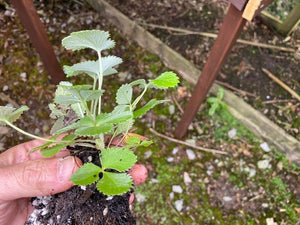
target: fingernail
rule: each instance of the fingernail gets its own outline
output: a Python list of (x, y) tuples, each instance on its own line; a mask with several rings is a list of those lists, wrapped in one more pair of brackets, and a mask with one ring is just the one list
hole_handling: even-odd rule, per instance
[(67, 157), (59, 159), (58, 165), (57, 178), (59, 182), (63, 183), (67, 181), (69, 181), (74, 169), (76, 163), (75, 162), (74, 157), (70, 156), (67, 156)]

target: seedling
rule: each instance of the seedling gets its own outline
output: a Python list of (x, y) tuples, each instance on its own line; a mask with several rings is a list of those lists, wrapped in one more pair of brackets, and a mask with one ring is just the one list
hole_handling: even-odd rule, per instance
[[(157, 105), (167, 101), (152, 99), (144, 105), (140, 106), (139, 102), (148, 89), (165, 89), (171, 87), (175, 87), (178, 83), (178, 77), (172, 72), (165, 72), (156, 78), (148, 81), (141, 79), (122, 85), (118, 90), (116, 94), (116, 106), (110, 113), (102, 112), (101, 104), (102, 104), (101, 98), (104, 93), (102, 88), (103, 78), (106, 76), (117, 73), (117, 69), (113, 68), (122, 62), (121, 58), (114, 56), (102, 56), (102, 51), (114, 47), (115, 42), (109, 38), (110, 36), (108, 32), (97, 30), (87, 30), (72, 33), (61, 41), (65, 49), (74, 51), (89, 48), (97, 52), (98, 60), (94, 61), (90, 60), (78, 63), (71, 66), (64, 66), (64, 71), (68, 77), (86, 75), (92, 78), (93, 84), (86, 84), (74, 85), (70, 82), (64, 81), (57, 86), (53, 103), (49, 104), (51, 111), (50, 117), (56, 120), (50, 132), (52, 136), (48, 139), (42, 138), (29, 133), (17, 127), (13, 124), (21, 115), (24, 111), (28, 110), (28, 106), (23, 106), (18, 109), (4, 106), (0, 106), (0, 125), (8, 125), (20, 132), (33, 138), (44, 140), (45, 144), (31, 150), (30, 153), (39, 150), (44, 157), (49, 157), (55, 155), (62, 149), (68, 146), (78, 146), (91, 147), (99, 150), (101, 166), (98, 166), (92, 163), (86, 163), (71, 177), (71, 181), (76, 185), (88, 185), (96, 182), (97, 189), (101, 192), (109, 196), (123, 194), (131, 189), (133, 182), (132, 178), (128, 175), (127, 171), (133, 166), (137, 159), (132, 149), (138, 146), (148, 146), (153, 142), (146, 140), (142, 140), (136, 135), (129, 135), (129, 131), (132, 127), (135, 120)], [(110, 142), (116, 137), (126, 145), (122, 147), (110, 147)], [(138, 94), (133, 93), (133, 88), (140, 90)], [(105, 137), (109, 137), (109, 144), (106, 144)], [(64, 134), (63, 139), (58, 139), (62, 134)]]
[(209, 97), (207, 100), (207, 101), (210, 105), (209, 112), (208, 112), (210, 116), (212, 116), (218, 111), (222, 109), (226, 109), (227, 107), (225, 103), (226, 102), (223, 102), (224, 93), (224, 89), (222, 87), (218, 90), (217, 97)]

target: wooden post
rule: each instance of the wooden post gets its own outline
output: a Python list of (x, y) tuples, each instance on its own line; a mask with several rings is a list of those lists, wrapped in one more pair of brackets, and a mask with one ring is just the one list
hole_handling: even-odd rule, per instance
[(200, 105), (205, 98), (208, 92), (217, 76), (219, 71), (227, 58), (236, 40), (241, 32), (244, 25), (246, 21), (242, 16), (243, 12), (238, 10), (231, 4), (222, 25), (217, 38), (213, 46), (210, 54), (196, 85), (192, 94), (192, 96), (185, 110), (180, 122), (175, 131), (175, 137), (182, 138), (185, 134), (189, 125), (192, 121), (197, 112)]
[(51, 44), (49, 40), (43, 25), (41, 22), (39, 17), (33, 4), (32, 0), (10, 0), (15, 8), (18, 15), (23, 25), (27, 31), (29, 35), (30, 40), (40, 56), (41, 60), (43, 63), (47, 72), (48, 72), (52, 79), (53, 83), (57, 84), (58, 83), (65, 78), (64, 72), (59, 64)]

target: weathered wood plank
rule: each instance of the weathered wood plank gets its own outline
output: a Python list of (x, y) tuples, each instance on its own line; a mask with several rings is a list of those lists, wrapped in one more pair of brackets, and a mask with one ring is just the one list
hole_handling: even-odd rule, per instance
[[(124, 35), (128, 36), (130, 39), (134, 40), (147, 50), (159, 56), (162, 61), (171, 69), (177, 71), (180, 76), (192, 85), (196, 84), (198, 77), (201, 72), (191, 63), (175, 51), (167, 46), (133, 21), (132, 21), (119, 11), (103, 0), (85, 0), (96, 10), (118, 28), (123, 31)], [(269, 143), (273, 147), (287, 156), (289, 160), (300, 165), (300, 142), (293, 137), (289, 135), (281, 128), (268, 119), (261, 113), (252, 108), (252, 107), (230, 91), (229, 90), (225, 90), (224, 100), (230, 113), (234, 116), (251, 131), (256, 135)], [(209, 92), (216, 95), (220, 87), (220, 86), (214, 83)]]

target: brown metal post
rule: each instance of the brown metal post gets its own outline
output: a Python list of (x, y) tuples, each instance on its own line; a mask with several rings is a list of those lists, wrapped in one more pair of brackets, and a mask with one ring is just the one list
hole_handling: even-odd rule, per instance
[(49, 40), (44, 27), (40, 20), (40, 19), (33, 4), (32, 0), (11, 0), (12, 3), (16, 10), (21, 22), (29, 34), (30, 40), (40, 56), (41, 60), (43, 63), (47, 72), (48, 72), (52, 79), (53, 83), (57, 84), (58, 83), (65, 78), (64, 72), (59, 64), (51, 44)]
[(175, 137), (182, 138), (185, 134), (189, 125), (192, 121), (196, 114), (198, 110), (200, 105), (205, 98), (208, 92), (217, 76), (219, 71), (226, 60), (236, 40), (241, 32), (246, 20), (241, 17), (243, 12), (236, 9), (231, 3), (227, 14), (220, 29), (218, 36), (213, 46), (207, 61), (204, 67), (192, 94), (192, 96), (188, 103), (180, 122), (175, 131)]

